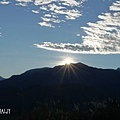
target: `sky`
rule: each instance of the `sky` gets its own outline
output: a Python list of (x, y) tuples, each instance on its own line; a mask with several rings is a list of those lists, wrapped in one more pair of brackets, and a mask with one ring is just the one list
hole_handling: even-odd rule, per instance
[(67, 58), (72, 60), (74, 63), (81, 62), (90, 66), (100, 68), (104, 68), (117, 69), (120, 65), (120, 0), (0, 0), (0, 76), (7, 78), (13, 75), (20, 74), (30, 69), (40, 68), (45, 67), (53, 67), (62, 64), (65, 59)]

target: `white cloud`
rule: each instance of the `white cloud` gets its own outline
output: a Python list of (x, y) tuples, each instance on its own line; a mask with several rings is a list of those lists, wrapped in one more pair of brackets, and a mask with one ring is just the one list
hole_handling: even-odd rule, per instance
[(58, 23), (62, 22), (58, 19), (56, 19), (48, 17), (42, 17), (40, 18), (44, 21), (42, 22), (46, 22), (50, 23), (50, 22), (54, 23)]
[(117, 2), (113, 3), (113, 6), (110, 6), (110, 10), (116, 11), (120, 11), (120, 1), (115, 1)]
[(0, 2), (0, 4), (5, 5), (11, 4), (10, 3), (10, 2), (6, 0), (4, 0)]
[(46, 22), (50, 22), (51, 20), (51, 18), (49, 18), (41, 17), (42, 20)]
[[(91, 47), (87, 45), (76, 43), (73, 44), (69, 43), (57, 43), (45, 42), (42, 44), (34, 44), (37, 48), (41, 48), (49, 50), (58, 51), (64, 52), (77, 53), (95, 53), (94, 50), (94, 49), (91, 45)], [(95, 52), (98, 53), (100, 52)]]
[(79, 17), (83, 15), (77, 10), (73, 9), (74, 10), (70, 10), (66, 12), (66, 19), (69, 19), (74, 20)]
[(52, 22), (55, 23), (60, 23), (62, 20), (61, 21), (58, 19), (52, 19)]
[(40, 7), (41, 10), (48, 11), (47, 6), (43, 5)]
[(98, 17), (100, 20), (95, 23), (88, 23), (88, 27), (82, 27), (86, 33), (88, 35), (86, 36), (82, 36), (83, 40), (83, 43), (87, 45), (94, 46), (94, 48), (99, 48), (100, 53), (101, 52), (105, 52), (107, 53), (112, 52), (116, 53), (119, 52), (120, 54), (120, 11), (118, 11), (117, 7), (120, 6), (120, 2), (118, 1), (116, 1), (111, 7), (110, 5), (110, 10), (113, 12), (109, 13), (105, 13), (101, 15), (98, 16)]
[[(51, 26), (55, 25), (61, 22), (64, 22), (68, 20), (75, 20), (83, 15), (81, 13), (81, 9), (83, 2), (84, 2), (88, 0), (13, 0), (15, 1), (15, 5), (18, 6), (29, 7), (30, 10), (34, 13), (38, 14), (40, 10), (40, 14), (39, 14), (41, 19), (39, 20), (41, 21), (42, 18), (43, 22), (46, 22), (47, 18), (46, 20), (46, 17), (52, 18), (49, 20), (49, 24), (51, 24)], [(7, 0), (3, 0), (0, 4), (8, 4), (11, 3)], [(39, 8), (35, 10), (34, 9), (34, 8)], [(41, 24), (40, 24), (40, 25), (44, 26)], [(47, 25), (46, 27), (48, 27)]]
[(57, 0), (35, 0), (34, 4), (37, 5), (45, 5), (55, 1)]
[[(117, 0), (117, 1), (113, 3), (114, 4), (110, 6), (109, 9), (112, 12), (108, 13), (103, 13), (97, 17), (100, 19), (95, 23), (88, 22), (88, 27), (80, 27), (85, 31), (86, 35), (87, 36), (82, 36), (83, 43), (75, 43), (74, 44), (68, 43), (57, 43), (45, 42), (42, 44), (36, 44), (34, 45), (38, 48), (41, 48), (51, 50), (66, 52), (80, 53), (84, 53), (103, 54), (110, 54), (110, 53), (114, 54), (119, 53), (120, 55), (120, 12), (119, 8), (120, 4), (120, 1)], [(80, 34), (76, 35), (79, 36), (79, 35)], [(74, 17), (73, 15), (72, 17)]]
[(50, 27), (54, 28), (55, 27), (50, 24), (51, 23), (45, 22), (39, 22), (38, 24), (42, 26), (49, 27)]
[(17, 2), (21, 2), (19, 3), (23, 2), (26, 3), (33, 2), (33, 0), (15, 0)]
[(51, 15), (49, 14), (45, 14), (44, 17), (51, 17)]
[(34, 1), (32, 0), (15, 0), (16, 2), (16, 4), (14, 5), (26, 7), (28, 4), (29, 3)]
[(78, 34), (76, 36), (78, 37), (82, 35)]
[(65, 9), (65, 7), (59, 6), (53, 3), (54, 4), (49, 4), (48, 6), (50, 11), (59, 10)]
[(15, 5), (19, 6), (23, 6), (23, 7), (27, 6), (27, 3), (16, 3)]
[[(41, 16), (42, 22), (47, 22), (48, 25), (48, 23), (55, 27), (55, 24), (52, 23), (58, 23), (65, 22), (67, 20), (74, 20), (80, 17), (81, 15), (82, 17), (81, 11), (80, 13), (82, 3), (86, 1), (87, 0), (81, 0), (81, 2), (79, 1), (74, 0), (70, 1), (72, 0), (66, 0), (68, 1), (64, 0), (59, 1), (57, 0), (47, 0), (43, 2), (42, 0), (38, 0), (34, 2), (37, 2), (37, 5), (40, 5), (40, 9), (44, 11), (43, 14), (42, 18)], [(39, 24), (42, 26), (43, 26), (43, 24)], [(50, 25), (46, 26), (47, 27)], [(67, 4), (64, 4), (65, 3)]]
[[(74, 20), (80, 17), (81, 15), (82, 17), (81, 11), (80, 13), (81, 9), (82, 3), (86, 1), (87, 0), (76, 1), (78, 0), (59, 0), (61, 1), (55, 0), (35, 0), (35, 5), (41, 5), (40, 8), (42, 10), (44, 10), (43, 15), (41, 18), (43, 21), (43, 22), (47, 22), (46, 21), (50, 23), (51, 24), (56, 23), (65, 22), (65, 20)], [(62, 15), (62, 17), (59, 16)], [(48, 17), (50, 18), (47, 18)]]
[(38, 14), (39, 12), (39, 10), (32, 10), (32, 12)]
[[(85, 1), (87, 0), (79, 0), (81, 1), (73, 0), (35, 0), (34, 4), (37, 5), (44, 5), (49, 4), (53, 2), (59, 2), (57, 3), (62, 4), (68, 6), (81, 6), (79, 5)], [(28, 0), (26, 0), (26, 1), (27, 1)]]

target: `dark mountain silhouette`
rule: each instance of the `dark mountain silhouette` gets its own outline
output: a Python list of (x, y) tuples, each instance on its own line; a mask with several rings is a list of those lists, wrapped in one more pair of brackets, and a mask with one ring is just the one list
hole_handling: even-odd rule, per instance
[(13, 109), (13, 113), (20, 112), (25, 110), (31, 108), (39, 103), (48, 103), (52, 101), (58, 102), (59, 100), (59, 106), (64, 106), (67, 110), (67, 108), (71, 108), (73, 104), (78, 103), (88, 102), (94, 99), (97, 100), (102, 100), (110, 97), (111, 98), (115, 98), (119, 100), (120, 100), (120, 73), (118, 70), (108, 69), (104, 69), (91, 67), (82, 63), (75, 63), (77, 64), (65, 65), (58, 66), (51, 68), (42, 68), (30, 70), (20, 75), (15, 75), (3, 81), (0, 81), (0, 95), (1, 97), (0, 102), (0, 106), (4, 108), (4, 107)]
[(117, 68), (118, 71), (120, 71), (120, 68)]
[(53, 68), (42, 68), (30, 70), (20, 75), (14, 75), (10, 78), (0, 82), (0, 87), (19, 87), (21, 88), (28, 87), (36, 85), (47, 86), (53, 86), (61, 84), (78, 84), (84, 87), (84, 86), (89, 87), (97, 87), (97, 88), (101, 86), (108, 87), (119, 85), (120, 81), (120, 74), (118, 71), (111, 69), (101, 69), (90, 67), (86, 65), (81, 63), (76, 63), (78, 64), (65, 65), (61, 66), (57, 66)]
[(0, 76), (0, 81), (3, 80), (4, 80), (4, 78)]

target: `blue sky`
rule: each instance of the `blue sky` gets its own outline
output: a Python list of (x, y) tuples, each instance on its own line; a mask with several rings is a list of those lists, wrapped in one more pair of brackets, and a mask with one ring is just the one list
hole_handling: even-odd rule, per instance
[(111, 68), (115, 69), (120, 66), (120, 4), (120, 0), (33, 0), (0, 0), (0, 62), (0, 75), (7, 78), (14, 74), (20, 74), (27, 70), (37, 68), (46, 67), (52, 67), (56, 65), (61, 64), (65, 58), (72, 58), (74, 62), (82, 62), (88, 65), (96, 67), (105, 68)]

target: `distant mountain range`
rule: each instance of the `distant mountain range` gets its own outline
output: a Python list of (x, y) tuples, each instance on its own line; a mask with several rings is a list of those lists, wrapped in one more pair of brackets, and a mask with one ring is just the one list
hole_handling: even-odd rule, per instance
[(75, 64), (56, 66), (52, 68), (42, 68), (30, 70), (20, 75), (15, 75), (3, 81), (0, 81), (0, 95), (1, 97), (0, 102), (0, 106), (3, 107), (8, 107), (8, 106), (14, 109), (15, 110), (17, 105), (17, 109), (29, 108), (28, 106), (32, 106), (36, 104), (38, 102), (42, 103), (48, 101), (46, 102), (53, 101), (61, 101), (62, 104), (70, 106), (73, 103), (79, 103), (87, 101), (90, 101), (94, 99), (99, 100), (105, 99), (109, 97), (112, 98), (116, 98), (120, 101), (120, 71), (118, 70), (108, 69), (104, 69), (91, 67), (82, 63), (77, 63)]

